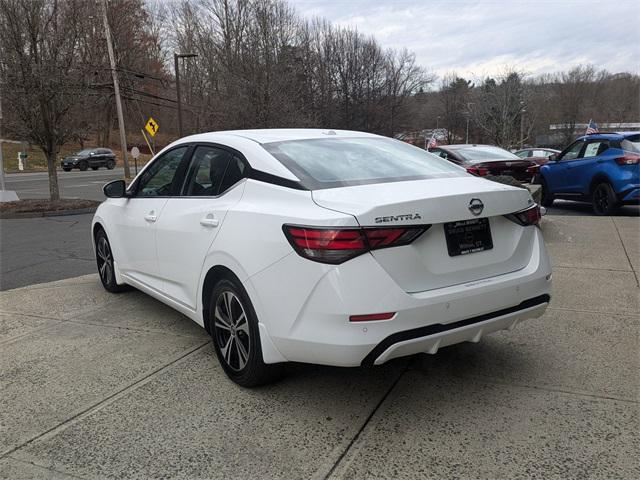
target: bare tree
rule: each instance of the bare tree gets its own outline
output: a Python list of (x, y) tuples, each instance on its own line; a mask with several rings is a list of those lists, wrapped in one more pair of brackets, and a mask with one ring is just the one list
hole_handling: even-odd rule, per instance
[(473, 85), (470, 81), (457, 76), (454, 72), (444, 76), (441, 81), (440, 92), (440, 101), (442, 110), (443, 124), (447, 132), (447, 143), (454, 143), (456, 138), (464, 138), (464, 134), (466, 127), (466, 119), (465, 112), (467, 112), (468, 106)]
[(20, 138), (24, 138), (39, 146), (46, 156), (49, 177), (50, 197), (53, 202), (59, 199), (59, 192), (56, 169), (56, 158), (61, 146), (71, 139), (76, 139), (84, 126), (78, 124), (76, 115), (89, 101), (87, 83), (88, 71), (79, 54), (83, 18), (87, 18), (87, 4), (79, 0), (0, 0), (0, 71), (7, 110), (11, 110), (17, 121), (8, 124), (9, 130)]
[[(528, 104), (528, 91), (523, 81), (523, 75), (515, 71), (509, 71), (499, 79), (486, 78), (476, 93), (470, 111), (475, 124), (495, 144), (507, 148), (518, 144), (521, 138), (524, 117), (522, 117)], [(527, 132), (530, 128), (531, 118), (528, 118)]]

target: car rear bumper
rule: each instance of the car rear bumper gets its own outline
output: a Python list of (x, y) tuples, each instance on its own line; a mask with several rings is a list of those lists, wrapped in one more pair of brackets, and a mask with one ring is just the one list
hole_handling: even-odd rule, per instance
[[(245, 283), (261, 323), (261, 335), (269, 335), (268, 339), (262, 339), (263, 350), (273, 347), (277, 350), (275, 355), (265, 355), (265, 362), (270, 358), (338, 366), (357, 366), (363, 364), (379, 364), (396, 357), (422, 352), (435, 353), (440, 347), (467, 341), (479, 341), (484, 335), (499, 330), (512, 328), (523, 319), (542, 316), (548, 304), (551, 287), (551, 267), (540, 232), (537, 228), (528, 264), (518, 271), (457, 285), (416, 293), (407, 293), (401, 289), (371, 255), (363, 255), (338, 266), (330, 266), (308, 261), (295, 254), (290, 255), (270, 267), (248, 279)], [(393, 312), (391, 320), (356, 322), (349, 321), (350, 315), (356, 315)]]
[(388, 337), (378, 344), (362, 361), (362, 365), (376, 365), (381, 364), (393, 358), (410, 355), (423, 352), (431, 354), (436, 354), (439, 348), (463, 342), (479, 342), (484, 335), (497, 331), (506, 329), (511, 330), (522, 320), (542, 316), (550, 300), (550, 296), (545, 294), (524, 301), (516, 306), (449, 324), (436, 324), (396, 333)]

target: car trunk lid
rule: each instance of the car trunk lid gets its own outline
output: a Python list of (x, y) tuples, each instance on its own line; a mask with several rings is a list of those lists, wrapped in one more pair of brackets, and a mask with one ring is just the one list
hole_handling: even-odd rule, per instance
[[(467, 282), (519, 270), (527, 264), (534, 239), (533, 228), (524, 228), (503, 216), (534, 205), (528, 190), (508, 186), (470, 176), (453, 178), (442, 178), (355, 186), (312, 191), (314, 201), (322, 207), (353, 215), (363, 227), (385, 227), (430, 224), (430, 228), (410, 245), (376, 250), (370, 253), (406, 292), (419, 292)], [(472, 253), (450, 256), (444, 225), (450, 222), (474, 221), (486, 217), (491, 232), (492, 248)], [(476, 215), (470, 207), (482, 203), (482, 211)]]

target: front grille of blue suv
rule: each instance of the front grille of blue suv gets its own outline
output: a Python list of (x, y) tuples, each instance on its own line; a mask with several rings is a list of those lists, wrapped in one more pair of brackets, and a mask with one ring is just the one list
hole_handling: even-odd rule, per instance
[(594, 213), (598, 215), (611, 215), (623, 204), (640, 204), (640, 132), (623, 132), (621, 133), (607, 133), (587, 135), (579, 138), (540, 168), (540, 182), (542, 186), (542, 206), (551, 207), (555, 199), (573, 200), (592, 203)]

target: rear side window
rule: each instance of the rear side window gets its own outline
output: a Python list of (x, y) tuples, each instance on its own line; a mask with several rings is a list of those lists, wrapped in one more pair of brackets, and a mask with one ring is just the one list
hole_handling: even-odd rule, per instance
[(586, 146), (584, 152), (582, 156), (584, 158), (588, 158), (597, 156), (603, 153), (608, 147), (608, 141), (595, 141), (593, 142), (589, 142)]
[(452, 177), (465, 175), (464, 170), (428, 152), (398, 140), (383, 138), (322, 138), (268, 143), (261, 146), (282, 163), (298, 177), (306, 189), (317, 189), (356, 185), (441, 177)]
[(218, 148), (205, 146), (198, 146), (192, 157), (191, 164), (187, 178), (187, 183), (185, 187), (183, 195), (188, 196), (214, 196), (219, 193), (221, 185), (229, 159), (230, 154), (224, 150)]
[(222, 194), (245, 176), (246, 165), (241, 159), (226, 150), (210, 146), (198, 146), (193, 154), (186, 182), (183, 191), (183, 196), (216, 196)]

